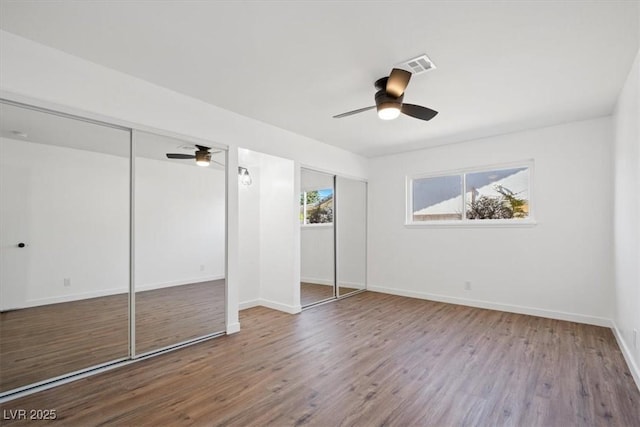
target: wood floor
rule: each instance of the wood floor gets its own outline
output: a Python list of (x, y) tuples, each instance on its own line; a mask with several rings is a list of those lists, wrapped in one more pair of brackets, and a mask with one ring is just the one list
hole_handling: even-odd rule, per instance
[[(334, 297), (333, 286), (322, 285), (313, 283), (302, 282), (300, 292), (301, 304), (303, 307), (317, 302), (326, 300)], [(357, 289), (340, 286), (339, 289), (339, 295), (343, 296), (347, 294), (359, 290)]]
[[(75, 371), (115, 360), (128, 357), (128, 294), (119, 294), (110, 296), (42, 306), (0, 313), (0, 391), (6, 391)], [(136, 344), (138, 353), (160, 348), (190, 339), (225, 330), (225, 288), (224, 279), (141, 292), (136, 293)]]
[[(50, 424), (73, 426), (115, 425), (120, 426), (196, 425), (209, 426), (382, 426), (640, 426), (640, 395), (609, 329), (573, 323), (367, 292), (291, 315), (260, 307), (241, 311), (242, 331), (3, 404), (4, 415), (15, 409), (56, 409), (58, 419)], [(27, 425), (27, 421), (2, 420), (8, 425)]]

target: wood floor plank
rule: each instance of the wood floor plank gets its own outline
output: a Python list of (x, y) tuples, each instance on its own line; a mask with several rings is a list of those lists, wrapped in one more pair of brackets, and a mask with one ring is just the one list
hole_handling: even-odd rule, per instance
[[(260, 307), (241, 311), (242, 330), (238, 334), (222, 337), (0, 405), (2, 410), (53, 408), (59, 413), (59, 426), (119, 425), (286, 426), (553, 426), (640, 426), (640, 396), (610, 329), (568, 322), (367, 292), (291, 315)], [(8, 425), (27, 425), (23, 420), (3, 420)]]

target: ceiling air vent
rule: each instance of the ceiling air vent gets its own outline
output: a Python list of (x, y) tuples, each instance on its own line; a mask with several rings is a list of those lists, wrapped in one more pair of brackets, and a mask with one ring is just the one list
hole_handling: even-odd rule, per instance
[(401, 68), (411, 72), (415, 75), (423, 73), (436, 68), (435, 64), (429, 58), (426, 54), (424, 54), (419, 56), (405, 61), (397, 65), (398, 68)]

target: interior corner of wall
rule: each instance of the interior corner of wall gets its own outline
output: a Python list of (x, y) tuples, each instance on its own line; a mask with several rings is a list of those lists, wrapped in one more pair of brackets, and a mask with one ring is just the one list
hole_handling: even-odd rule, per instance
[(240, 331), (241, 329), (240, 324), (239, 322), (235, 322), (237, 323), (228, 324), (226, 328), (226, 334), (229, 335), (234, 334)]

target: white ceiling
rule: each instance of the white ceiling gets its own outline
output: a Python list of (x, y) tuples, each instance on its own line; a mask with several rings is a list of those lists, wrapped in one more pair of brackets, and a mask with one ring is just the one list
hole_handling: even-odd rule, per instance
[[(338, 1), (159, 1), (25, 1), (1, 0), (0, 25), (2, 29), (236, 112), (366, 156), (385, 154), (609, 114), (639, 46), (639, 1)], [(378, 120), (374, 111), (341, 119), (332, 119), (332, 115), (373, 104), (373, 81), (387, 74), (395, 63), (426, 52), (438, 68), (412, 79), (404, 101), (434, 108), (441, 113), (429, 123), (404, 116), (390, 123)]]

